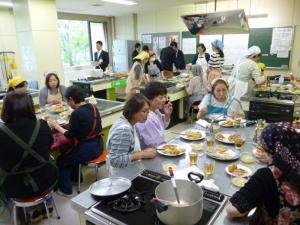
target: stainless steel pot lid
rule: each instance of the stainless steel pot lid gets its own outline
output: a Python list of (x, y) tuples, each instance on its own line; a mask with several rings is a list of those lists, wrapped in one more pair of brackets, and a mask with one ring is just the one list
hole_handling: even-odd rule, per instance
[(98, 181), (94, 183), (90, 186), (89, 191), (91, 194), (96, 196), (103, 197), (115, 195), (119, 194), (126, 191), (127, 190), (131, 187), (131, 182), (129, 179), (121, 177), (112, 177), (110, 178), (106, 178)]

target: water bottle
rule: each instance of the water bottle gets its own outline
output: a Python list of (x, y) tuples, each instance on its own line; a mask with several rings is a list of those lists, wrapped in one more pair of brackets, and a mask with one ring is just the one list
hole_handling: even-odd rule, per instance
[(283, 75), (280, 75), (279, 82), (280, 85), (283, 85), (284, 83), (284, 79)]

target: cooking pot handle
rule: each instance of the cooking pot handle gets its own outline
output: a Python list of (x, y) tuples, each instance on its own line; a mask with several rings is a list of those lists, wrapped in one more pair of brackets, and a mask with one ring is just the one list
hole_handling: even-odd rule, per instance
[(194, 181), (195, 183), (199, 183), (203, 180), (204, 176), (202, 174), (194, 172), (189, 172), (188, 174), (188, 178), (190, 181)]
[(168, 205), (162, 202), (155, 198), (154, 197), (151, 201), (158, 212), (160, 213), (167, 210), (168, 209)]

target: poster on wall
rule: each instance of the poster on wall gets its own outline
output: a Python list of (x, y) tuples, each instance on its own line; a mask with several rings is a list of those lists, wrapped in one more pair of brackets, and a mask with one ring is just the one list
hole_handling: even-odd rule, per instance
[(153, 36), (153, 50), (158, 56), (159, 52), (159, 44), (158, 37), (157, 36)]
[(197, 39), (195, 38), (183, 38), (182, 41), (182, 50), (184, 54), (195, 54), (196, 52), (196, 43)]
[(159, 39), (159, 48), (161, 49), (166, 47), (166, 37), (165, 36), (161, 36), (157, 39)]

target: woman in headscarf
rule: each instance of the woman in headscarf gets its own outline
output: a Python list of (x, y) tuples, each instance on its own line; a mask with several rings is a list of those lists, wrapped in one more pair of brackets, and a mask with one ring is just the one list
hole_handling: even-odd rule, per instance
[(236, 63), (231, 75), (228, 80), (229, 84), (229, 90), (231, 95), (238, 99), (244, 95), (246, 94), (250, 94), (255, 84), (260, 84), (264, 83), (266, 79), (265, 76), (261, 76), (261, 73), (259, 68), (257, 64), (261, 56), (261, 51), (259, 47), (257, 46), (251, 46), (247, 51), (245, 55), (245, 57), (243, 57)]
[(14, 77), (8, 81), (8, 88), (7, 92), (16, 91), (19, 93), (29, 93), (28, 86), (28, 82), (21, 76), (16, 76)]
[(135, 61), (129, 73), (128, 74), (126, 90), (125, 90), (127, 98), (136, 93), (136, 89), (139, 87), (142, 82), (143, 79), (145, 79), (144, 70), (144, 66), (147, 61), (148, 61), (149, 57), (149, 53), (144, 51), (141, 51), (134, 59)]
[(210, 72), (212, 70), (216, 69), (221, 71), (222, 68), (224, 63), (224, 57), (223, 46), (224, 48), (222, 41), (215, 39), (211, 44), (213, 52), (210, 57), (208, 63), (208, 72)]
[(189, 82), (185, 88), (186, 92), (189, 97), (188, 96), (188, 101), (185, 111), (189, 116), (191, 107), (194, 102), (201, 101), (203, 97), (207, 92), (206, 85), (206, 81), (204, 73), (201, 65), (195, 64), (196, 65), (192, 65), (191, 70), (194, 76)]
[(272, 157), (271, 163), (268, 167), (260, 169), (253, 175), (243, 188), (233, 195), (227, 208), (227, 212), (230, 217), (242, 217), (248, 213), (253, 208), (257, 207), (256, 211), (252, 219), (251, 224), (260, 225), (260, 224), (269, 225), (300, 225), (300, 146), (299, 142), (300, 138), (300, 133), (297, 132), (291, 123), (283, 123), (272, 124), (266, 127), (262, 134), (262, 146), (267, 153)]

